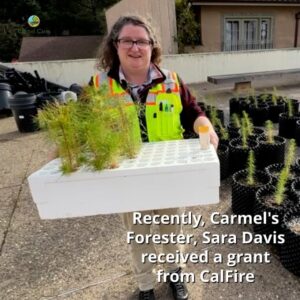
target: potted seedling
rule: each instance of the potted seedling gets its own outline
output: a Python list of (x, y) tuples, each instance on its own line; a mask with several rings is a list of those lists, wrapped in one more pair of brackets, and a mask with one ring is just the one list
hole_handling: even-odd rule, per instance
[(293, 111), (294, 114), (298, 114), (299, 110), (299, 101), (297, 99), (293, 99), (286, 96), (284, 97), (282, 97), (282, 99), (286, 104), (286, 112), (288, 112), (288, 107), (287, 105), (288, 101), (291, 103)]
[[(294, 204), (296, 200), (289, 192), (288, 194), (287, 185), (290, 171), (288, 167), (284, 167), (280, 172), (278, 180), (276, 186), (270, 185), (265, 186), (261, 188), (257, 191), (255, 200), (254, 205), (254, 214), (263, 216), (264, 212), (266, 218), (264, 222), (260, 223), (254, 223), (253, 227), (255, 232), (261, 234), (274, 234), (274, 230), (276, 234), (280, 234), (282, 230), (281, 229), (282, 220), (285, 212)], [(278, 222), (274, 221), (274, 220), (278, 219)]]
[(233, 175), (232, 186), (232, 210), (234, 214), (253, 214), (253, 207), (256, 191), (261, 187), (270, 183), (271, 183), (271, 178), (266, 172), (262, 171), (256, 170), (255, 161), (254, 151), (250, 150), (247, 163), (247, 168), (243, 170), (237, 172)]
[(268, 107), (267, 103), (260, 101), (259, 102), (253, 90), (251, 98), (252, 102), (253, 103), (249, 105), (249, 114), (253, 121), (254, 126), (262, 126), (264, 123), (268, 118)]
[(285, 238), (285, 243), (281, 247), (280, 256), (280, 260), (284, 267), (295, 275), (300, 276), (300, 257), (299, 253), (300, 245), (300, 204), (290, 208), (285, 214), (283, 218), (282, 226), (282, 230), (284, 234)]
[(258, 162), (258, 167), (259, 169), (263, 169), (268, 166), (272, 164), (279, 163), (283, 163), (284, 161), (285, 147), (286, 143), (286, 139), (280, 136), (275, 136), (274, 133), (274, 127), (272, 121), (268, 120), (265, 124), (265, 128), (266, 128), (264, 136), (261, 136), (257, 139), (260, 145), (260, 158)]
[(276, 87), (275, 88), (274, 86), (272, 95), (269, 101), (267, 102), (269, 106), (269, 119), (274, 123), (278, 123), (279, 121), (279, 114), (285, 112), (285, 103), (282, 99), (282, 98), (278, 96), (278, 93)]
[(271, 99), (272, 95), (273, 94), (268, 93), (265, 89), (264, 92), (264, 93), (259, 95), (258, 98), (261, 102), (267, 102)]
[(284, 163), (277, 163), (270, 165), (265, 168), (266, 172), (271, 176), (273, 185), (274, 184), (275, 186), (277, 182), (281, 171), (285, 167), (289, 169), (289, 178), (288, 187), (289, 187), (293, 179), (294, 179), (300, 175), (300, 171), (298, 167), (294, 165), (293, 164), (293, 163), (295, 159), (296, 151), (296, 145), (295, 140), (292, 139), (288, 144), (287, 149), (287, 153), (285, 158)]
[(253, 131), (253, 126), (249, 118), (243, 117), (241, 121), (241, 138), (237, 138), (230, 141), (229, 144), (230, 160), (230, 164), (231, 172), (234, 173), (245, 168), (246, 166), (248, 156), (251, 149), (257, 154), (259, 143), (254, 139), (249, 137), (249, 133)]
[(246, 130), (247, 134), (247, 138), (250, 139), (256, 140), (259, 137), (264, 135), (264, 131), (262, 128), (254, 127), (253, 124), (252, 120), (249, 116), (245, 111), (243, 111), (243, 115), (242, 120), (246, 121), (245, 122)]
[(295, 113), (294, 107), (291, 99), (287, 99), (286, 102), (287, 108), (287, 112), (279, 114), (279, 135), (286, 138), (295, 138), (296, 134), (296, 121), (300, 119), (299, 113)]

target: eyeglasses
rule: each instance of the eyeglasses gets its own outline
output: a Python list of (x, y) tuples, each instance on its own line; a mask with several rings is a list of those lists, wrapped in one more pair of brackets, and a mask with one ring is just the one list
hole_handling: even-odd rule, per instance
[(129, 49), (133, 47), (133, 46), (135, 43), (137, 47), (141, 49), (145, 49), (149, 47), (149, 46), (154, 44), (153, 43), (151, 40), (142, 39), (138, 40), (135, 41), (130, 39), (125, 38), (123, 39), (117, 39), (117, 41), (120, 45), (121, 47), (125, 49)]

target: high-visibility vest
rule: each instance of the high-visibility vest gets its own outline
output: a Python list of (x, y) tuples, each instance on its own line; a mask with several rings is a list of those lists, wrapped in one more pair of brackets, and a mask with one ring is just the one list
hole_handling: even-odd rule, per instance
[[(176, 73), (165, 70), (162, 70), (166, 77), (165, 81), (152, 87), (149, 91), (147, 96), (145, 114), (147, 130), (148, 140), (152, 141), (175, 140), (183, 138), (183, 129), (180, 120), (180, 114), (182, 110), (182, 105), (180, 95), (178, 78)], [(117, 81), (109, 77), (103, 71), (93, 76), (93, 83), (96, 88), (100, 88), (101, 84), (108, 84), (109, 92), (113, 95), (122, 95), (129, 104), (133, 105), (133, 101), (129, 93), (125, 91)]]

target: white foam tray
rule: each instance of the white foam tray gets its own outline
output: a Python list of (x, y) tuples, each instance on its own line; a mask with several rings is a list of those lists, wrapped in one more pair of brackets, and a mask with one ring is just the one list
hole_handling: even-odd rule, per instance
[(124, 160), (118, 168), (105, 170), (97, 172), (83, 168), (69, 175), (63, 175), (59, 169), (60, 159), (53, 160), (39, 170), (28, 177), (29, 184), (33, 199), (37, 206), (41, 219), (50, 219), (76, 217), (125, 212), (189, 206), (209, 204), (213, 204), (219, 201), (220, 174), (218, 157), (212, 145), (208, 150), (200, 150), (198, 139), (147, 143), (143, 144), (142, 148), (137, 158)]

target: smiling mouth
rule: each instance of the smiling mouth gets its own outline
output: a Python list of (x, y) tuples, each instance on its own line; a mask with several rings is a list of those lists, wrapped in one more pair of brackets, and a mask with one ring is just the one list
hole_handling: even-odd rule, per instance
[(130, 58), (136, 58), (134, 59), (141, 58), (141, 56), (135, 56), (129, 55)]

